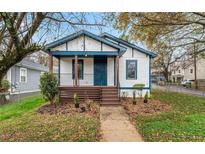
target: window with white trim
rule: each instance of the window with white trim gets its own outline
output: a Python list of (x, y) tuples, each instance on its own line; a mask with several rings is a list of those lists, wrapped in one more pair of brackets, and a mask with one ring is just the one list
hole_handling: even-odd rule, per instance
[(26, 83), (27, 81), (27, 69), (25, 68), (20, 68), (20, 82), (22, 83)]
[(133, 79), (136, 80), (137, 78), (137, 60), (126, 60), (126, 79), (128, 80), (132, 79), (131, 80)]

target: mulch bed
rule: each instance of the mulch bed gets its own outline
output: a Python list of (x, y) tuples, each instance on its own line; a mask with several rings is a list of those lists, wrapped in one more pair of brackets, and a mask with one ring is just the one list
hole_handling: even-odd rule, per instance
[(127, 113), (133, 117), (137, 115), (147, 116), (150, 115), (157, 115), (163, 112), (168, 112), (171, 108), (171, 106), (169, 104), (163, 103), (157, 100), (150, 99), (148, 102), (149, 103), (144, 103), (143, 99), (138, 99), (136, 105), (133, 105), (132, 100), (131, 98), (127, 98), (124, 100), (122, 100), (122, 104), (127, 112)]
[(80, 102), (80, 107), (85, 107), (85, 111), (83, 112), (82, 113), (80, 108), (75, 108), (75, 106), (73, 102), (66, 102), (68, 103), (60, 104), (56, 105), (56, 106), (53, 104), (47, 104), (41, 107), (37, 110), (38, 113), (43, 114), (47, 114), (54, 115), (52, 114), (63, 115), (74, 115), (79, 114), (83, 116), (92, 116), (99, 117), (99, 109), (100, 111), (99, 103), (97, 102), (92, 102), (90, 106), (90, 108), (86, 107), (86, 106), (85, 102)]

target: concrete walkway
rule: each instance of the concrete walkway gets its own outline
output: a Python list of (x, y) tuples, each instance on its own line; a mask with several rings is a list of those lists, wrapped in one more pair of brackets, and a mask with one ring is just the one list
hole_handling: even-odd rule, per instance
[(133, 126), (129, 120), (129, 118), (122, 106), (102, 106), (104, 107), (100, 107), (100, 118), (101, 126), (102, 140), (100, 141), (117, 142), (138, 142), (143, 141), (141, 136), (140, 135), (137, 131), (135, 127)]

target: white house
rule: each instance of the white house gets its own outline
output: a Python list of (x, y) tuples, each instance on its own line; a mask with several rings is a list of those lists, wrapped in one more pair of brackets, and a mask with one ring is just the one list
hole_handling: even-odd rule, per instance
[[(194, 64), (193, 60), (185, 60), (179, 59), (170, 66), (171, 77), (170, 77), (172, 81), (179, 82), (181, 82), (183, 80), (195, 80), (194, 71)], [(205, 59), (201, 58), (197, 58), (196, 63), (196, 72), (197, 80), (204, 80), (205, 78), (205, 68), (204, 70), (205, 63)]]
[(54, 57), (58, 58), (59, 64), (59, 73), (58, 71), (60, 94), (60, 101), (66, 101), (73, 98), (73, 93), (78, 93), (79, 97), (83, 99), (83, 98), (88, 97), (91, 99), (101, 100), (102, 103), (107, 104), (114, 104), (119, 103), (119, 96), (126, 93), (131, 97), (133, 89), (133, 85), (137, 83), (142, 83), (146, 85), (143, 90), (143, 94), (148, 91), (149, 93), (151, 86), (151, 72), (151, 59), (157, 55), (154, 53), (150, 52), (138, 47), (135, 45), (125, 41), (106, 33), (102, 34), (99, 36), (84, 30), (78, 32), (46, 45), (46, 49), (48, 53)]

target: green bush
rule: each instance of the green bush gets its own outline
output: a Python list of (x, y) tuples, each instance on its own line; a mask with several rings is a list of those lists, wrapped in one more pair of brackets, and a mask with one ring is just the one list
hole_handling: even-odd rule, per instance
[(192, 86), (192, 84), (190, 83), (186, 83), (185, 86), (187, 88), (191, 88)]
[(52, 105), (55, 101), (54, 101), (55, 99), (58, 95), (58, 81), (56, 76), (55, 76), (51, 73), (45, 73), (41, 75), (40, 82), (40, 86), (41, 92), (44, 97), (48, 102), (49, 100)]
[(144, 97), (144, 103), (147, 103), (148, 101), (148, 93), (147, 91)]
[(134, 89), (141, 90), (144, 88), (145, 84), (134, 84), (133, 87)]
[(138, 94), (139, 94), (141, 98), (142, 96), (142, 91), (145, 85), (145, 84), (140, 83), (138, 84), (134, 84), (133, 87), (134, 88), (133, 95), (133, 101), (135, 99), (134, 96), (136, 96), (136, 90), (140, 91), (139, 92)]
[(73, 99), (74, 97), (74, 103), (76, 108), (79, 108), (79, 104), (80, 104), (78, 95), (76, 94), (78, 93), (74, 93)]
[(5, 92), (9, 92), (8, 91), (10, 87), (10, 84), (8, 80), (2, 80), (1, 83), (2, 88), (1, 91)]

